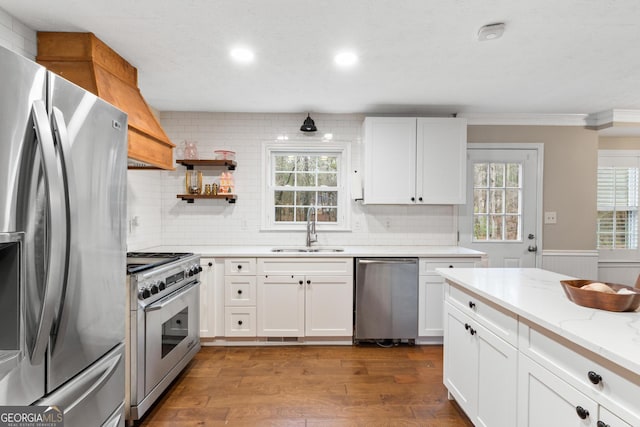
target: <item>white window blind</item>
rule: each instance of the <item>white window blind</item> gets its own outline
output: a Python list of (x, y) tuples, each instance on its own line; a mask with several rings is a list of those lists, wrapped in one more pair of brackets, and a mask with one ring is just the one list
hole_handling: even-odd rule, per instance
[(597, 228), (597, 249), (618, 249), (633, 250), (638, 249), (638, 211), (640, 164), (640, 156), (628, 155), (624, 156), (620, 154), (613, 156), (600, 156), (597, 179), (597, 207), (598, 211)]

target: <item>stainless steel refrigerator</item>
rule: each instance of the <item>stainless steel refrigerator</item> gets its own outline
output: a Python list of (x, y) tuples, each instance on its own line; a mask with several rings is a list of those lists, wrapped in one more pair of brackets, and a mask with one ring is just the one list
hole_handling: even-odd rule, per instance
[(0, 405), (31, 405), (56, 406), (63, 411), (65, 427), (124, 426), (123, 409), (125, 385), (124, 367), (126, 240), (124, 222), (126, 209), (127, 115), (88, 92), (27, 59), (0, 47)]

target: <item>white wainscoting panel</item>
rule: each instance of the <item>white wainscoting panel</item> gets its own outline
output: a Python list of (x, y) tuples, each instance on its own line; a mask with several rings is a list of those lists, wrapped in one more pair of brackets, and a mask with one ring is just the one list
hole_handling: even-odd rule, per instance
[(640, 261), (614, 261), (602, 262), (599, 263), (599, 272), (598, 281), (621, 284), (630, 286), (634, 286), (640, 275)]
[(597, 250), (544, 250), (542, 253), (542, 268), (551, 271), (583, 279), (598, 280), (598, 265), (599, 255)]

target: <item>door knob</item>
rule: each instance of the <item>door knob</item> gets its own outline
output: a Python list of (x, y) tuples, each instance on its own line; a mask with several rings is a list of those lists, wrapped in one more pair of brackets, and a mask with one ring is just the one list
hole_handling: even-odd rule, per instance
[(528, 238), (529, 240), (533, 240), (535, 238), (534, 234), (528, 234)]
[(529, 253), (530, 252), (535, 252), (533, 253), (537, 252), (537, 246), (533, 245), (529, 245), (527, 249)]

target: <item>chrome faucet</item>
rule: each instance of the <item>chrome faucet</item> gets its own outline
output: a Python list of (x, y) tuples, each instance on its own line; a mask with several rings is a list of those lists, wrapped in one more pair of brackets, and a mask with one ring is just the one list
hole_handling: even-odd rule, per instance
[[(317, 216), (317, 212), (315, 207), (312, 206), (308, 208), (306, 222), (307, 220), (306, 230), (306, 247), (310, 247), (312, 243), (317, 242), (316, 224)], [(314, 214), (314, 219), (311, 223), (311, 214), (312, 210)]]

